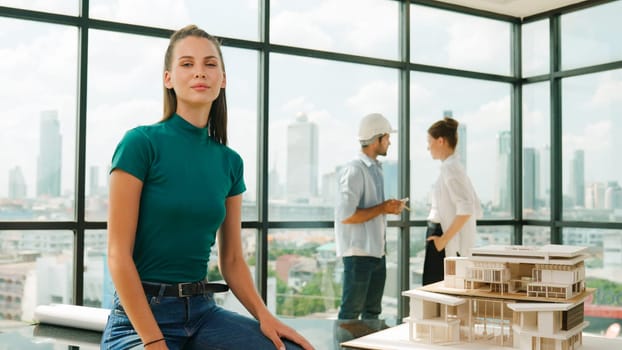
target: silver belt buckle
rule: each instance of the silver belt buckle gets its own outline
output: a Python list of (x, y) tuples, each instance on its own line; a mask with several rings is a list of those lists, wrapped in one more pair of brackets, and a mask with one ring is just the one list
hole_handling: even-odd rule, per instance
[(193, 295), (187, 294), (189, 295), (184, 294), (183, 289), (184, 286), (187, 285), (192, 284), (190, 283), (179, 283), (178, 286), (178, 296), (181, 297), (189, 297)]

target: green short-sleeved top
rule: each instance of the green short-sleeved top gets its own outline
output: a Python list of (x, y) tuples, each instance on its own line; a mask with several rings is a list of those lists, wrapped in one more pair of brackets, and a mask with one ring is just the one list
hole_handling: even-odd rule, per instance
[(141, 280), (169, 283), (197, 281), (205, 278), (211, 248), (214, 243), (216, 233), (223, 221), (226, 213), (225, 198), (243, 193), (246, 189), (243, 177), (243, 161), (237, 153), (225, 145), (215, 142), (209, 135), (207, 128), (197, 128), (176, 114), (167, 120), (151, 125), (137, 127), (128, 131), (118, 145), (113, 155), (111, 170), (120, 169), (143, 181), (138, 222), (133, 257)]

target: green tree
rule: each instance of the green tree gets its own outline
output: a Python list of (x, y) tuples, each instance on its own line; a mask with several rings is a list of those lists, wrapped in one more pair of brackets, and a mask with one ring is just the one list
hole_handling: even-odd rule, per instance
[(597, 278), (586, 278), (586, 287), (596, 289), (594, 295), (593, 300), (593, 304), (603, 305), (622, 306), (622, 284), (617, 283), (609, 280)]
[(208, 282), (209, 281), (219, 281), (224, 279), (220, 272), (218, 267), (216, 266), (208, 270), (207, 277)]
[(303, 316), (315, 313), (328, 311), (328, 308), (336, 309), (339, 304), (341, 289), (338, 285), (332, 282), (332, 267), (324, 271), (317, 273), (308, 281), (300, 291), (289, 288), (284, 281), (277, 279), (277, 312), (280, 315), (293, 316)]

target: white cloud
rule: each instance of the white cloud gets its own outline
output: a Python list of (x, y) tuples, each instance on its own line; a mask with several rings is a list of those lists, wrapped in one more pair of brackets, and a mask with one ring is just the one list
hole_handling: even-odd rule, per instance
[(618, 173), (614, 171), (616, 164), (615, 151), (612, 146), (612, 138), (611, 131), (612, 125), (609, 120), (603, 120), (586, 125), (582, 134), (574, 134), (568, 133), (563, 135), (562, 141), (563, 161), (567, 166), (571, 166), (575, 150), (584, 150), (584, 166), (586, 183), (597, 181), (617, 180)]
[(89, 110), (89, 116), (87, 128), (87, 164), (107, 165), (110, 160), (115, 147), (127, 130), (140, 125), (146, 125), (158, 122), (161, 118), (162, 102), (158, 99), (127, 99), (129, 100), (118, 101), (108, 104), (100, 104)]
[(522, 26), (522, 53), (523, 75), (526, 76), (536, 73), (547, 73), (549, 64), (548, 54), (550, 39), (548, 35), (544, 34), (548, 32), (548, 21), (544, 20), (530, 23)]
[(582, 130), (582, 134), (565, 133), (562, 137), (564, 154), (570, 154), (576, 150), (583, 150), (587, 152), (610, 152), (611, 150), (610, 142), (612, 125), (610, 120), (603, 120), (587, 124)]
[(523, 123), (530, 128), (548, 127), (545, 123), (549, 123), (548, 117), (548, 113), (538, 109), (528, 110), (523, 109)]
[(272, 40), (277, 43), (283, 43), (289, 45), (294, 45), (297, 43), (300, 45), (310, 47), (320, 47), (326, 50), (332, 49), (334, 44), (333, 37), (310, 19), (308, 14), (292, 12), (293, 11), (283, 11), (271, 19), (272, 35)]
[(111, 19), (116, 21), (128, 23), (137, 23), (145, 25), (162, 26), (176, 26), (175, 23), (191, 23), (191, 17), (187, 9), (185, 0), (134, 0), (130, 1), (116, 0), (114, 2), (98, 0), (100, 1), (91, 1), (90, 6), (91, 16), (96, 16), (99, 18)]
[(490, 65), (496, 65), (498, 63), (505, 71), (509, 71), (509, 25), (505, 23), (494, 21), (486, 21), (479, 18), (475, 18), (460, 16), (454, 22), (449, 25), (448, 32), (450, 37), (446, 47), (450, 66), (455, 66), (490, 71)]
[(610, 73), (608, 73), (603, 76), (603, 79), (599, 82), (598, 86), (591, 97), (590, 102), (597, 106), (607, 106), (614, 103), (618, 103), (622, 102), (622, 94), (620, 93), (622, 90), (622, 80), (618, 80)]
[(549, 144), (549, 135), (544, 133), (550, 129), (548, 124), (549, 122), (548, 118), (549, 114), (537, 109), (531, 110), (523, 109), (523, 143), (524, 147), (539, 147), (543, 144)]
[(346, 99), (346, 104), (358, 115), (363, 116), (373, 112), (381, 113), (395, 124), (397, 121), (397, 115), (387, 115), (387, 110), (393, 110), (393, 106), (397, 103), (397, 86), (386, 81), (382, 80), (373, 80), (375, 81), (370, 81), (360, 87), (353, 96)]
[[(280, 110), (282, 110), (286, 120), (292, 121), (299, 113), (304, 113), (308, 114), (315, 109), (315, 105), (311, 102), (310, 102), (306, 96), (296, 96), (291, 98), (287, 101), (281, 106)], [(281, 119), (281, 115), (277, 118)]]
[[(395, 52), (391, 52), (390, 56), (394, 56), (398, 53), (395, 38), (397, 31), (397, 23), (393, 20), (397, 14), (397, 4), (370, 0), (354, 1), (341, 1), (327, 0), (306, 8), (296, 9), (289, 8), (280, 10), (279, 6), (272, 6), (271, 30), (273, 41), (290, 45), (316, 48), (358, 54), (372, 54), (386, 56), (387, 46), (395, 48)], [(292, 5), (288, 3), (290, 7), (301, 6), (300, 4)]]
[(479, 106), (479, 108), (472, 112), (465, 112), (459, 119), (460, 122), (469, 125), (478, 125), (485, 126), (485, 130), (489, 131), (492, 130), (509, 130), (510, 126), (508, 121), (510, 120), (510, 97), (507, 95), (499, 99), (490, 101)]

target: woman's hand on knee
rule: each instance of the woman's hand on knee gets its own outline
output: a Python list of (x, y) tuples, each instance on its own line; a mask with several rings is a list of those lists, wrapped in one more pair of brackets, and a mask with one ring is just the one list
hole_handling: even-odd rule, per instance
[(284, 338), (296, 343), (300, 345), (305, 350), (314, 350), (313, 346), (301, 335), (293, 329), (272, 316), (269, 319), (263, 320), (260, 323), (262, 333), (272, 341), (278, 350), (285, 350), (286, 348), (282, 340)]

